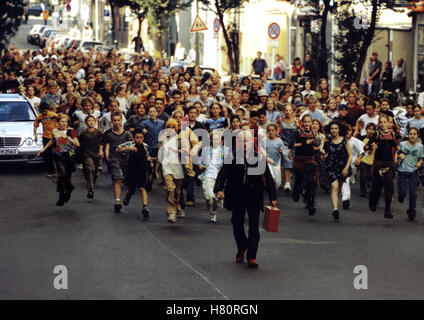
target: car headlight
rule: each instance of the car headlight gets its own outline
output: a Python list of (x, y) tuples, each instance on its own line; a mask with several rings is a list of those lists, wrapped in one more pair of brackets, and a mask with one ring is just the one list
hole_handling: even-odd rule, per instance
[(28, 146), (31, 146), (34, 142), (34, 140), (30, 137), (28, 137), (25, 141), (24, 143)]
[(38, 133), (37, 136), (37, 141), (34, 143), (39, 146), (43, 146), (43, 138), (41, 133)]

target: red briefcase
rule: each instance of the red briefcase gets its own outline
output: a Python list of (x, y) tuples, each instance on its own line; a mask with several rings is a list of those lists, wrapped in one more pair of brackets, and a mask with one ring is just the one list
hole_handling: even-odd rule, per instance
[(269, 232), (278, 232), (279, 219), (280, 215), (280, 209), (276, 208), (277, 207), (266, 206), (265, 209), (263, 221), (263, 228)]

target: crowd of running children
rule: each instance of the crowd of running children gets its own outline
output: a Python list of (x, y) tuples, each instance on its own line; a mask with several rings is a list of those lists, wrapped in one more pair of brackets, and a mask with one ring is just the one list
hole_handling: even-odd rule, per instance
[[(361, 94), (357, 84), (341, 83), (341, 87), (330, 92), (327, 80), (322, 78), (315, 87), (310, 79), (301, 84), (289, 82), (272, 86), (264, 73), (258, 77), (231, 75), (229, 81), (222, 82), (219, 73), (203, 73), (199, 66), (172, 68), (169, 60), (154, 59), (147, 53), (127, 62), (114, 51), (108, 54), (92, 51), (88, 53), (60, 51), (29, 51), (7, 50), (1, 58), (3, 68), (1, 87), (9, 92), (22, 92), (39, 112), (34, 124), (34, 132), (42, 124), (44, 149), (39, 154), (44, 157), (48, 176), (57, 176), (58, 207), (69, 201), (74, 187), (70, 179), (76, 167), (82, 168), (87, 184), (87, 198), (94, 198), (96, 179), (103, 170), (108, 172), (112, 178), (115, 213), (127, 205), (134, 193), (140, 192), (143, 216), (149, 217), (148, 195), (154, 180), (165, 189), (167, 221), (172, 222), (185, 215), (185, 206), (193, 206), (195, 202), (195, 187), (201, 185), (212, 223), (217, 221), (217, 210), (223, 203), (213, 191), (217, 176), (228, 153), (234, 152), (234, 147), (223, 141), (225, 131), (237, 132), (252, 130), (256, 148), (263, 136), (267, 164), (277, 187), (292, 195), (294, 201), (304, 200), (310, 216), (316, 213), (316, 194), (318, 186), (330, 193), (333, 219), (339, 220), (339, 193), (341, 193), (343, 210), (350, 208), (351, 184), (359, 180), (361, 197), (369, 197), (369, 209), (375, 211), (384, 187), (384, 218), (393, 218), (390, 207), (393, 200), (396, 172), (398, 177), (398, 201), (403, 202), (409, 191), (408, 219), (414, 220), (416, 213), (416, 194), (423, 154), (424, 119), (422, 107), (412, 100), (403, 106), (391, 106), (387, 98), (371, 99)], [(202, 128), (209, 133), (208, 140), (196, 133)], [(127, 193), (121, 198), (121, 186), (127, 185)], [(159, 135), (165, 129), (170, 129), (175, 134)], [(178, 161), (185, 156), (189, 161)]]

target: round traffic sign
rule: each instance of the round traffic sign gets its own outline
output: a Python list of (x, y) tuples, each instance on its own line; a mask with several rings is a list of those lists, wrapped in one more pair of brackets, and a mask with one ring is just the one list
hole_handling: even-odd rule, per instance
[(280, 34), (280, 28), (278, 24), (274, 22), (275, 23), (271, 23), (268, 28), (268, 34), (270, 38), (274, 40), (278, 38)]
[(217, 18), (216, 17), (213, 23), (213, 28), (215, 32), (219, 32), (221, 26), (220, 22), (221, 21)]
[(66, 6), (66, 9), (69, 13), (71, 11), (71, 7), (68, 3)]

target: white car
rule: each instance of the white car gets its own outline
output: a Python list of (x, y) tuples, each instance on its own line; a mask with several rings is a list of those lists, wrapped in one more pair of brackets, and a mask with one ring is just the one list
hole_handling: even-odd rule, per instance
[(41, 34), (47, 26), (46, 25), (36, 24), (32, 27), (32, 28), (27, 36), (27, 42), (31, 44), (37, 44)]
[(35, 142), (33, 130), (33, 124), (37, 114), (35, 110), (25, 96), (18, 94), (0, 94), (0, 163), (9, 162), (24, 162), (35, 163), (42, 162), (42, 159), (36, 157), (37, 153), (42, 150), (43, 146), (42, 141), (42, 130), (40, 125), (37, 132), (37, 142)]
[(103, 43), (101, 42), (89, 40), (84, 40), (78, 45), (80, 46), (76, 49), (84, 53), (88, 53), (90, 50), (91, 49), (98, 45), (103, 45)]

